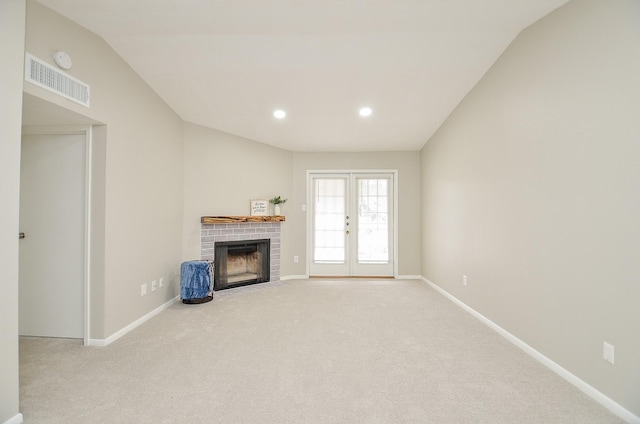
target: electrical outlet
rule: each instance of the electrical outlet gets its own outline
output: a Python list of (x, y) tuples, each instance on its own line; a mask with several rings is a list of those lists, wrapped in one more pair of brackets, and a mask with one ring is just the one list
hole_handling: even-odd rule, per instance
[(145, 283), (144, 282), (141, 286), (141, 296), (145, 296), (147, 293), (147, 284)]
[(164, 277), (160, 277), (159, 280), (159, 286), (161, 289), (164, 285)]
[(295, 263), (299, 263), (299, 256), (294, 256), (293, 258), (293, 262)]
[(468, 283), (467, 275), (463, 275), (462, 278), (462, 282), (463, 286), (467, 287)]
[(610, 344), (605, 341), (604, 343), (603, 341), (603, 359), (608, 362), (614, 365), (615, 348), (614, 346)]
[(154, 279), (151, 283), (151, 291), (153, 292), (157, 290), (157, 281), (155, 280)]

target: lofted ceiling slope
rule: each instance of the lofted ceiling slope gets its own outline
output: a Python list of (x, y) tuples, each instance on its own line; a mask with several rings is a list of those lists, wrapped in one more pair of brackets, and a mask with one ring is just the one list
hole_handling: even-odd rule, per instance
[[(184, 120), (292, 151), (316, 152), (327, 151), (410, 151), (420, 149), (518, 34), (522, 30), (569, 0), (156, 0), (40, 0), (38, 1), (104, 38), (161, 97)], [(364, 119), (357, 112), (363, 106), (371, 107), (373, 113)], [(278, 120), (272, 114), (277, 108), (286, 111), (286, 118)]]

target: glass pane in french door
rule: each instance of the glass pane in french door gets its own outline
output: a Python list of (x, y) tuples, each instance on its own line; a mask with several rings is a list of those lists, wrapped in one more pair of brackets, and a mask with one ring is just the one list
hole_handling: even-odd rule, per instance
[(389, 205), (389, 178), (357, 178), (357, 208), (358, 212), (357, 227), (357, 261), (361, 264), (385, 264), (389, 262), (390, 249), (389, 224), (390, 220)]
[(332, 178), (314, 178), (313, 200), (314, 204), (314, 233), (313, 262), (318, 263), (345, 263), (346, 258), (345, 224), (347, 180), (343, 178)]

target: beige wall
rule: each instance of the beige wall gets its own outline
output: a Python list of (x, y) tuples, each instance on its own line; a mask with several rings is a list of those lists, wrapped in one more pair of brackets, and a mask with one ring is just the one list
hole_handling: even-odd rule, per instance
[(24, 58), (23, 52), (25, 19), (25, 0), (0, 1), (0, 55), (2, 62), (0, 69), (0, 133), (0, 167), (1, 171), (0, 188), (0, 285), (0, 422), (6, 422), (17, 417), (19, 413), (18, 364), (18, 241), (19, 201), (21, 118), (23, 68)]
[[(575, 0), (523, 31), (422, 150), (423, 275), (468, 305), (635, 414), (640, 416), (640, 279), (640, 188), (640, 126), (637, 116), (640, 106), (640, 2), (629, 0)], [(603, 340), (616, 346), (615, 367), (602, 360)], [(463, 274), (468, 274), (468, 288), (461, 285)]]
[[(210, 215), (249, 215), (250, 199), (269, 199), (279, 195), (285, 198), (290, 198), (292, 189), (292, 153), (287, 151), (236, 136), (185, 122), (184, 129), (184, 237), (183, 259), (188, 260), (200, 258), (200, 217)], [(289, 221), (282, 224), (283, 238), (286, 237)]]
[[(182, 144), (182, 121), (101, 38), (35, 2), (27, 1), (26, 51), (51, 64), (52, 53), (62, 48), (71, 55), (74, 65), (69, 74), (91, 85), (91, 108), (85, 108), (25, 82), (24, 89), (27, 93), (106, 125), (96, 129), (96, 153), (94, 184), (95, 194), (94, 229), (103, 248), (96, 250), (103, 255), (95, 259), (97, 270), (93, 269), (93, 290), (102, 297), (92, 296), (92, 339), (104, 339), (174, 297), (178, 291), (178, 272), (182, 254), (183, 149)], [(168, 283), (165, 287), (144, 297), (140, 297), (140, 285), (161, 277)]]
[[(283, 275), (305, 275), (307, 258), (306, 245), (306, 212), (302, 212), (302, 206), (307, 200), (307, 170), (398, 170), (398, 246), (398, 274), (403, 275), (420, 275), (420, 157), (419, 152), (374, 152), (370, 153), (294, 153), (293, 196), (287, 207), (289, 224), (288, 231), (298, 236), (288, 238), (286, 249), (283, 253)], [(293, 263), (293, 255), (300, 256), (299, 264)]]
[[(249, 211), (249, 201), (253, 198), (268, 199), (278, 195), (289, 200), (281, 209), (287, 220), (282, 225), (281, 276), (302, 275), (306, 274), (306, 212), (302, 212), (302, 206), (306, 201), (306, 170), (311, 169), (397, 169), (399, 173), (399, 273), (406, 275), (420, 275), (420, 243), (420, 217), (418, 200), (420, 193), (420, 152), (348, 153), (333, 154), (319, 153), (294, 153), (193, 124), (185, 123), (184, 130), (184, 240), (183, 259), (188, 260), (200, 257), (200, 217), (206, 215), (247, 215)], [(293, 255), (301, 257), (299, 263), (293, 264)]]

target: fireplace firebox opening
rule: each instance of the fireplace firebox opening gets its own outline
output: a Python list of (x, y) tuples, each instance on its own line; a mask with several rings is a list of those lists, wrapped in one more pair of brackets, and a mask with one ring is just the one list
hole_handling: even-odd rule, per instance
[(219, 242), (215, 242), (214, 249), (214, 290), (220, 290), (252, 284), (261, 283), (270, 281), (270, 239), (260, 239), (258, 240), (248, 240)]

